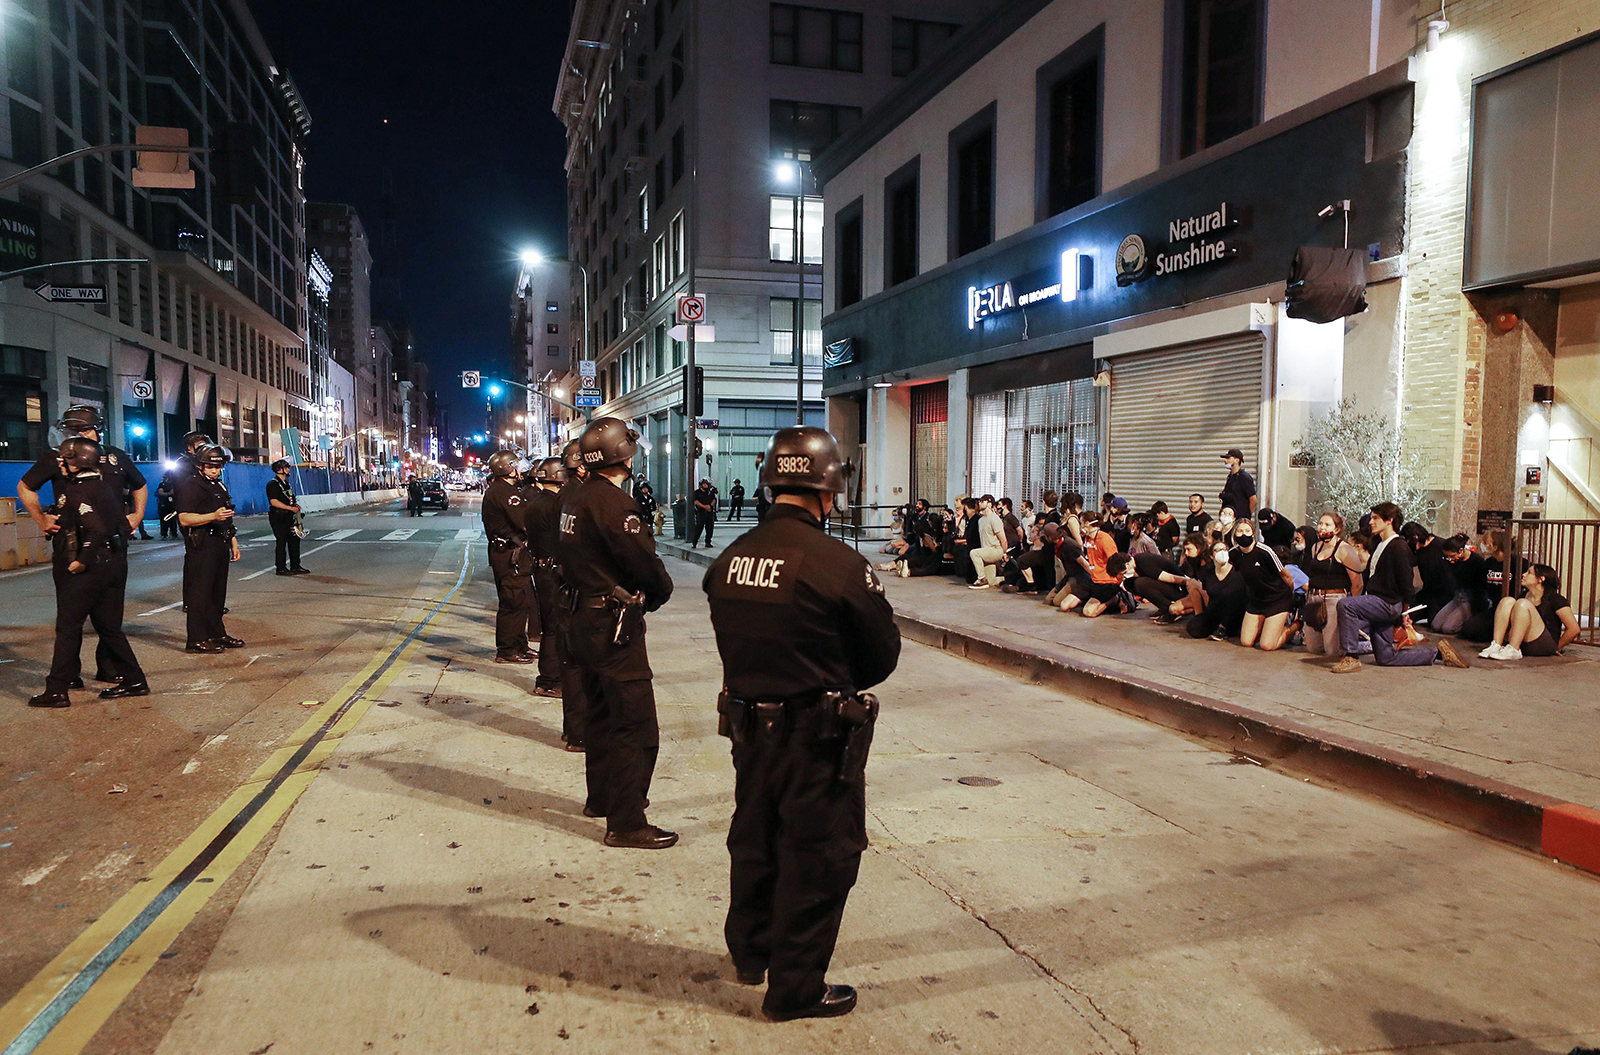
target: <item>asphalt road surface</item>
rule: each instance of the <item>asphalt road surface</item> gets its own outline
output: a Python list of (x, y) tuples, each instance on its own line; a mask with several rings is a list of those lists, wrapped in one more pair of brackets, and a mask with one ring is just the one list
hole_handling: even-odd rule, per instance
[(473, 506), (418, 520), (358, 513), (316, 518), (305, 558), (313, 576), (274, 577), (265, 525), (249, 522), (228, 627), (251, 646), (219, 657), (185, 656), (176, 595), (176, 546), (140, 543), (129, 623), (157, 696), (42, 713), (20, 705), (43, 680), (50, 606), (48, 573), (0, 576), (5, 739), (0, 818), (0, 1051), (191, 1055), (348, 1052), (935, 1052), (1300, 1053), (1404, 1050), (1532, 1055), (1600, 1041), (1600, 880), (1348, 793), (1268, 771), (1170, 732), (912, 644), (881, 694), (885, 711), (869, 771), (869, 850), (846, 919), (832, 978), (861, 988), (861, 1009), (845, 1019), (774, 1026), (758, 1017), (759, 991), (736, 985), (721, 941), (731, 772), (712, 706), (720, 675), (696, 567), (671, 561), (679, 593), (649, 624), (663, 739), (651, 820), (683, 833), (680, 846), (657, 854), (603, 849), (600, 822), (583, 819), (581, 759), (559, 749), (559, 703), (531, 696), (532, 670), (493, 664), (491, 588)]

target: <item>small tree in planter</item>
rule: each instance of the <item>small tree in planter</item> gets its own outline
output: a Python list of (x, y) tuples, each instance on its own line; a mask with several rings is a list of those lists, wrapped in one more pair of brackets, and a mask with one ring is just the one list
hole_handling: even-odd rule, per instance
[(1303, 437), (1293, 442), (1292, 464), (1309, 469), (1311, 489), (1327, 509), (1339, 512), (1352, 526), (1377, 503), (1390, 500), (1400, 506), (1407, 519), (1431, 525), (1443, 506), (1425, 484), (1433, 464), (1424, 454), (1406, 445), (1404, 426), (1378, 413), (1358, 411), (1353, 397), (1346, 397), (1339, 404), (1309, 420)]

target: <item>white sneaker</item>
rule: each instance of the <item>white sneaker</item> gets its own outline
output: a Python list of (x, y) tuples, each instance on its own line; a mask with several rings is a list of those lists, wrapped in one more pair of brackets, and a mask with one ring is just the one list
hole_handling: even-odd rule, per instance
[(1478, 655), (1481, 658), (1491, 659), (1496, 658), (1495, 654), (1502, 646), (1492, 643), (1479, 652)]
[(981, 580), (973, 584), (969, 584), (968, 588), (974, 590), (985, 589), (990, 588), (990, 584), (985, 580)]
[(1521, 650), (1507, 646), (1502, 646), (1498, 654), (1492, 658), (1504, 661), (1516, 661), (1524, 658)]
[(901, 578), (909, 578), (909, 566), (907, 562), (898, 562), (896, 565), (896, 574)]

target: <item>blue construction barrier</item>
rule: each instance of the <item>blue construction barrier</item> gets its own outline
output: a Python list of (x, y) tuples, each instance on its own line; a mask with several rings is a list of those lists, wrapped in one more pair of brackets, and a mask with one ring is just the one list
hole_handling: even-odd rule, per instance
[[(233, 495), (238, 515), (262, 514), (267, 511), (266, 486), (274, 477), (270, 465), (231, 463), (224, 467), (223, 480)], [(290, 478), (297, 495), (339, 494), (360, 491), (359, 476), (355, 472), (299, 467)], [(0, 496), (16, 496), (17, 484), (33, 462), (0, 461)], [(145, 519), (153, 523), (157, 517), (154, 491), (165, 469), (161, 463), (139, 462), (137, 466), (148, 482), (149, 495)], [(49, 487), (40, 495), (47, 505), (54, 501)]]

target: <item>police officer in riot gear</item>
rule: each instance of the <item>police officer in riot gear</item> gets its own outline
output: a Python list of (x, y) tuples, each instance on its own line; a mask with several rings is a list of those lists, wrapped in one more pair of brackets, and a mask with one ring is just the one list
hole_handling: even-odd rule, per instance
[[(67, 407), (57, 425), (65, 439), (84, 438), (97, 443), (101, 453), (98, 472), (123, 498), (124, 510), (130, 531), (142, 529), (142, 521), (148, 494), (146, 480), (129, 455), (118, 447), (100, 442), (103, 419), (99, 408), (84, 403)], [(60, 507), (64, 488), (69, 480), (61, 468), (57, 451), (51, 450), (39, 459), (19, 481), (17, 491), (24, 508), (48, 536), (57, 530), (57, 517), (43, 509), (39, 494), (47, 483), (51, 485), (56, 505)], [(96, 649), (96, 681), (113, 684), (118, 680), (109, 650), (103, 639)]]
[(227, 634), (223, 621), (230, 563), (241, 558), (234, 523), (234, 503), (221, 475), (228, 456), (219, 446), (203, 446), (191, 455), (199, 472), (179, 481), (175, 498), (178, 522), (185, 539), (184, 584), (184, 609), (187, 614), (187, 653), (216, 654), (227, 648), (242, 648), (246, 642)]
[(301, 563), (301, 534), (298, 529), (301, 507), (290, 483), (290, 474), (294, 464), (286, 459), (279, 459), (271, 464), (275, 478), (266, 485), (269, 523), (275, 538), (275, 554), (276, 574), (284, 576), (310, 573)]
[(484, 491), (481, 514), (489, 546), (489, 559), (496, 583), (498, 599), (496, 622), (496, 662), (524, 665), (534, 662), (536, 655), (530, 650), (528, 631), (532, 607), (531, 588), (532, 561), (529, 552), (525, 517), (528, 507), (519, 486), (515, 452), (501, 450), (490, 456), (487, 465), (491, 478)]
[(127, 572), (127, 541), (131, 533), (122, 492), (102, 471), (103, 448), (88, 438), (72, 438), (62, 442), (58, 454), (62, 474), (57, 481), (59, 513), (53, 538), (53, 573), (57, 597), (56, 637), (52, 663), (44, 692), (29, 699), (29, 706), (59, 708), (71, 706), (68, 688), (82, 688), (80, 657), (85, 617), (95, 628), (116, 683), (98, 694), (106, 699), (149, 695), (151, 689), (122, 628)]
[(197, 431), (191, 431), (183, 436), (181, 440), (184, 452), (177, 457), (179, 481), (188, 476), (199, 475), (200, 469), (196, 455), (203, 447), (218, 446), (207, 434)]
[(560, 642), (559, 650), (561, 690), (563, 705), (563, 740), (569, 752), (584, 751), (583, 727), (587, 708), (583, 679), (570, 640), (572, 624), (571, 594), (567, 591), (565, 577), (561, 573), (561, 537), (559, 531), (560, 510), (577, 492), (590, 475), (582, 465), (578, 438), (573, 438), (566, 444), (560, 457), (565, 471), (565, 480), (556, 495), (557, 532), (555, 554), (557, 558), (556, 571), (561, 577), (561, 590), (555, 612), (557, 637)]
[(592, 475), (561, 506), (560, 560), (572, 610), (570, 640), (580, 672), (587, 706), (584, 728), (588, 798), (583, 812), (588, 816), (606, 816), (605, 846), (660, 850), (676, 843), (678, 835), (647, 823), (645, 808), (659, 745), (659, 731), (645, 641), (644, 613), (658, 609), (670, 598), (673, 586), (636, 502), (621, 487), (629, 480), (639, 435), (615, 417), (595, 419), (579, 440), (580, 460)]
[(898, 662), (901, 642), (890, 605), (867, 560), (848, 545), (828, 537), (821, 527), (846, 485), (834, 437), (815, 427), (789, 427), (774, 435), (761, 466), (760, 485), (774, 496), (762, 523), (732, 543), (708, 570), (703, 583), (724, 668), (724, 693), (719, 702), (719, 730), (730, 737), (736, 778), (735, 809), (727, 841), (731, 859), (731, 899), (724, 934), (741, 983), (768, 985), (762, 1011), (774, 1021), (848, 1014), (856, 1005), (855, 989), (825, 982), (849, 891), (856, 881), (865, 835), (864, 769), (878, 702), (863, 691), (890, 676)]
[[(562, 650), (556, 615), (561, 585), (561, 579), (556, 557), (559, 533), (560, 506), (557, 493), (565, 481), (561, 458), (551, 457), (538, 462), (530, 476), (531, 489), (526, 492), (527, 507), (526, 522), (528, 544), (533, 563), (534, 597), (540, 625), (539, 670), (535, 685), (535, 695), (560, 698)], [(563, 737), (570, 741), (572, 732), (581, 725), (568, 729), (564, 720)], [(581, 750), (582, 742), (579, 735), (576, 746), (573, 750)]]

